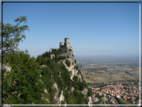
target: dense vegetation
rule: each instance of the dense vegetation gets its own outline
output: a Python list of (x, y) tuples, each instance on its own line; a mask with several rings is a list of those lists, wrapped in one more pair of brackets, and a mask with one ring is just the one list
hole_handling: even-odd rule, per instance
[(51, 52), (46, 52), (41, 55), (39, 55), (38, 54), (37, 61), (40, 65), (44, 65), (45, 64), (46, 65), (48, 60), (50, 60), (50, 56), (51, 54), (55, 54), (55, 59), (53, 59), (57, 62), (61, 60), (67, 58), (63, 56), (58, 56), (63, 53), (59, 48), (57, 51)]
[(70, 62), (71, 61), (67, 60), (65, 62), (68, 67), (70, 67)]
[[(88, 104), (88, 96), (91, 96), (91, 90), (87, 88), (88, 86), (84, 80), (81, 82), (78, 78), (77, 76), (74, 76), (73, 80), (70, 79), (70, 70), (69, 72), (61, 61), (62, 59), (66, 59), (66, 57), (60, 56), (59, 55), (64, 52), (59, 49), (58, 51), (50, 52), (46, 52), (41, 55), (39, 55), (36, 60), (34, 57), (31, 58), (27, 50), (25, 51), (15, 50), (17, 45), (13, 48), (14, 47), (7, 45), (2, 46), (6, 48), (4, 49), (10, 49), (7, 51), (5, 51), (5, 55), (3, 58), (3, 64), (7, 65), (7, 67), (11, 67), (11, 70), (9, 71), (4, 70), (3, 73), (3, 99), (3, 103), (8, 104), (32, 104), (30, 103), (39, 104), (46, 104), (50, 103), (53, 104), (57, 103), (57, 99), (53, 98), (55, 97), (55, 93), (59, 92), (58, 97), (60, 96), (62, 91), (65, 98), (63, 102), (61, 103), (76, 104)], [(15, 33), (14, 37), (18, 39), (16, 42), (16, 40), (12, 41), (18, 44), (20, 40), (24, 37), (25, 39), (25, 36), (20, 36), (20, 37), (16, 34)], [(86, 96), (80, 92), (85, 88), (89, 90)], [(8, 30), (13, 31), (12, 27), (8, 28), (7, 29), (7, 33), (5, 29), (5, 34), (7, 34), (6, 39), (10, 34)], [(22, 18), (17, 18), (16, 21), (23, 22), (21, 21), (26, 21), (26, 17), (20, 17)], [(55, 59), (50, 59), (50, 54), (55, 54)], [(28, 27), (24, 25), (22, 29), (20, 26), (19, 30), (24, 30)], [(78, 70), (81, 76), (82, 77), (81, 73), (77, 66), (75, 68)], [(57, 88), (56, 88), (52, 86), (56, 83), (57, 84)], [(71, 89), (74, 87), (74, 90)]]
[[(38, 80), (40, 79), (39, 76), (41, 74), (41, 70), (39, 65), (36, 61), (35, 58), (30, 58), (30, 56), (25, 52), (19, 51), (21, 52), (16, 52), (8, 56), (6, 56), (4, 60), (9, 63), (12, 68), (10, 72), (8, 72), (4, 71), (3, 76), (3, 102), (7, 104), (15, 104), (19, 103), (23, 104), (28, 103), (26, 104), (30, 103), (35, 102), (33, 103), (37, 103), (41, 104), (46, 102), (39, 99), (41, 98), (41, 94), (39, 93), (43, 93), (43, 84)], [(35, 84), (37, 83), (38, 85)], [(4, 75), (5, 74), (7, 75)]]
[[(39, 62), (39, 59), (43, 58), (43, 59), (45, 58), (46, 60), (45, 62), (47, 62), (43, 64), (47, 66), (43, 68), (42, 69), (42, 73), (41, 73), (43, 78), (44, 79), (42, 79), (44, 83), (47, 83), (45, 88), (48, 89), (49, 89), (49, 93), (53, 93), (52, 90), (51, 86), (55, 83), (59, 84), (58, 85), (58, 87), (60, 91), (59, 93), (61, 94), (61, 90), (63, 90), (63, 94), (64, 94), (66, 100), (64, 100), (66, 101), (61, 103), (65, 103), (66, 102), (72, 104), (78, 103), (79, 104), (88, 103), (88, 99), (84, 97), (82, 96), (84, 96), (80, 91), (84, 90), (83, 89), (88, 87), (88, 86), (84, 80), (82, 81), (84, 82), (80, 82), (77, 76), (74, 76), (73, 81), (70, 80), (70, 74), (69, 72), (62, 63), (58, 64), (56, 61), (56, 57), (55, 59), (49, 59), (45, 57), (47, 56), (43, 57), (46, 54), (44, 53), (40, 56), (38, 56), (37, 62)], [(88, 90), (88, 92), (87, 96), (91, 96), (92, 93), (91, 90)], [(70, 63), (67, 59), (65, 62), (69, 67)], [(71, 92), (71, 87), (74, 87), (75, 89), (75, 91)], [(51, 101), (53, 101), (53, 98), (51, 98)], [(77, 65), (76, 68), (77, 69), (78, 69)], [(64, 88), (66, 87), (67, 89)], [(54, 101), (53, 103), (55, 103)], [(80, 73), (80, 70), (79, 71)], [(55, 94), (55, 91), (54, 92)]]

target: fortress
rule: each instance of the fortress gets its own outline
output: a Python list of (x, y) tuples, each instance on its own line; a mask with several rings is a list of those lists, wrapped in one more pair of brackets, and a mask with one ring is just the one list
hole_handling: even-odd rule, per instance
[(59, 48), (50, 48), (50, 52), (53, 52), (59, 50), (57, 49), (61, 49), (63, 51), (69, 51), (69, 49), (72, 49), (72, 46), (70, 46), (69, 38), (65, 38), (65, 41), (63, 46), (63, 42), (60, 42)]
[[(72, 57), (73, 52), (72, 51), (72, 46), (70, 46), (69, 38), (65, 38), (64, 46), (62, 41), (61, 43), (60, 41), (59, 46), (59, 48), (50, 48), (50, 52), (55, 52), (59, 49), (61, 49), (64, 53), (59, 56), (67, 56), (65, 57), (69, 56), (67, 57)], [(55, 58), (55, 56), (56, 55), (52, 54), (50, 56), (51, 59)]]

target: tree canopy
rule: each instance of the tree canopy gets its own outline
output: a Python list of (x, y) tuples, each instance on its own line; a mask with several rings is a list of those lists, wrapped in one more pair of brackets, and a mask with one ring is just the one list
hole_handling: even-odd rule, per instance
[(17, 48), (19, 44), (19, 42), (23, 41), (25, 39), (25, 35), (23, 34), (25, 30), (28, 30), (28, 26), (26, 25), (25, 24), (27, 20), (26, 16), (21, 16), (14, 20), (16, 23), (16, 25), (11, 25), (10, 23), (4, 24), (2, 24), (2, 38), (3, 38), (1, 42), (2, 53), (3, 55), (8, 54), (14, 51), (15, 50), (19, 49)]
[(37, 103), (44, 103), (41, 99), (41, 93), (43, 93), (43, 85), (40, 80), (40, 76), (39, 75), (41, 74), (41, 70), (39, 64), (37, 63), (35, 58), (30, 58), (29, 54), (25, 52), (21, 51), (20, 51), (13, 54), (8, 55), (5, 60), (10, 60), (10, 65), (12, 68), (10, 72), (8, 72), (4, 71), (3, 80), (3, 102), (9, 104), (20, 103), (22, 104), (29, 103), (31, 104), (32, 102)]

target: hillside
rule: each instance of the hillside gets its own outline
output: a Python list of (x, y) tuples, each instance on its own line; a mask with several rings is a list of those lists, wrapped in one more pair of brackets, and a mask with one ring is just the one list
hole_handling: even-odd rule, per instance
[(24, 52), (16, 52), (15, 54), (7, 56), (5, 59), (5, 67), (12, 67), (9, 71), (5, 69), (5, 71), (3, 77), (4, 78), (3, 85), (3, 102), (7, 104), (60, 104), (86, 104), (90, 103), (89, 99), (91, 95), (92, 94), (90, 89), (88, 89), (88, 86), (84, 80), (82, 75), (76, 64), (76, 61), (74, 57), (73, 51), (71, 46), (67, 45), (66, 49), (65, 47), (58, 49), (50, 49), (50, 51), (38, 56), (37, 59), (29, 57), (28, 53)]

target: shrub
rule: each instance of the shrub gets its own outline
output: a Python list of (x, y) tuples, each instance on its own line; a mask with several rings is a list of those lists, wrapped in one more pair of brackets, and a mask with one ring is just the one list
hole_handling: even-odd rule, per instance
[(61, 75), (64, 83), (68, 84), (70, 81), (70, 75), (68, 71), (64, 65), (62, 63), (61, 66)]
[(70, 67), (70, 62), (71, 61), (67, 60), (65, 62), (68, 67)]
[(59, 56), (57, 59), (59, 60), (67, 58), (64, 56)]
[(74, 69), (78, 70), (78, 66), (75, 66)]
[(78, 77), (76, 76), (74, 76), (73, 79), (76, 83), (78, 79)]
[(79, 85), (79, 90), (81, 90), (81, 92), (84, 88), (84, 84), (81, 82), (77, 85)]
[[(45, 103), (40, 100), (40, 97), (41, 99), (42, 95), (38, 93), (43, 93), (43, 84), (38, 80), (40, 79), (39, 75), (41, 74), (41, 70), (40, 67), (36, 61), (36, 59), (34, 58), (30, 58), (30, 55), (28, 53), (21, 51), (10, 54), (6, 57), (10, 60), (10, 66), (12, 67), (11, 72), (10, 72), (4, 77), (2, 83), (3, 81), (3, 103), (7, 103), (5, 104), (12, 103), (24, 103), (22, 104), (28, 103), (32, 103), (34, 101), (36, 103)], [(21, 94), (17, 100), (17, 95), (15, 95), (11, 94), (15, 91), (20, 92)], [(15, 84), (14, 86), (12, 85), (13, 83)], [(38, 85), (34, 84), (37, 83)]]
[(69, 51), (72, 51), (72, 49), (69, 49)]
[(90, 90), (88, 87), (88, 96), (91, 96), (92, 94), (91, 88)]

